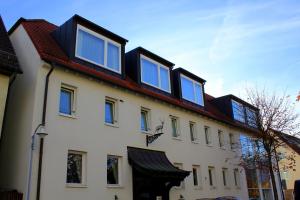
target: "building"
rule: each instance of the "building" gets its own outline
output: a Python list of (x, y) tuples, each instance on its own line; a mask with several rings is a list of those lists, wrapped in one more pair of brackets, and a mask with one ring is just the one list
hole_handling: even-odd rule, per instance
[(235, 196), (241, 199), (248, 199), (248, 190), (244, 170), (239, 167), (239, 150), (235, 147), (239, 142), (240, 135), (255, 135), (256, 130), (250, 118), (257, 110), (251, 105), (232, 95), (216, 98), (204, 93), (205, 80), (182, 68), (173, 69), (173, 63), (141, 47), (125, 53), (125, 47), (127, 40), (79, 16), (75, 15), (59, 27), (44, 20), (29, 20), (21, 18), (9, 31), (12, 42), (25, 74), (15, 81), (11, 94), (16, 97), (10, 101), (5, 133), (8, 141), (0, 151), (0, 187), (14, 188), (24, 193), (27, 199), (115, 199), (163, 199), (197, 199), (224, 196)]
[(2, 127), (5, 110), (6, 104), (7, 95), (9, 87), (10, 82), (11, 82), (15, 79), (16, 74), (21, 73), (16, 56), (15, 55), (14, 50), (9, 39), (8, 35), (1, 17), (0, 15), (0, 141), (1, 139)]

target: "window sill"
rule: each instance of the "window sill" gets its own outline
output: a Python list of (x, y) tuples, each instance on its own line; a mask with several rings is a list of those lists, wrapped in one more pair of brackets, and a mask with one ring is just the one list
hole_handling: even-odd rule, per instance
[(59, 113), (60, 116), (69, 118), (76, 119), (77, 118), (76, 115), (72, 114), (74, 115), (65, 114), (63, 113)]
[(193, 144), (199, 144), (199, 141), (197, 140), (191, 141)]
[(141, 133), (149, 135), (150, 133), (151, 135), (150, 130), (147, 131), (141, 130)]
[(216, 186), (210, 186), (210, 190), (216, 190)]
[(194, 190), (202, 190), (203, 189), (202, 186), (194, 186)]
[(107, 188), (125, 188), (121, 185), (117, 184), (109, 184), (108, 183)]
[(113, 124), (105, 122), (105, 125), (108, 126), (112, 127), (119, 128), (119, 125), (117, 124)]
[(183, 141), (182, 140), (180, 136), (176, 137), (172, 136), (172, 139), (179, 141)]
[(214, 146), (210, 143), (211, 144), (206, 144), (207, 147), (212, 147)]
[(81, 184), (71, 183), (67, 183), (66, 186), (68, 188), (86, 188), (89, 187), (85, 184)]

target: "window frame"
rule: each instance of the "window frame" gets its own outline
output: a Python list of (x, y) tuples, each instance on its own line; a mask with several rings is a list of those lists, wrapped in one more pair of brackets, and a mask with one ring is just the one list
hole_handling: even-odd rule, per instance
[[(111, 71), (121, 74), (122, 70), (122, 64), (121, 60), (122, 54), (122, 45), (102, 35), (83, 26), (79, 24), (77, 24), (76, 31), (75, 51), (75, 57), (88, 62), (96, 65)], [(79, 30), (81, 30), (94, 36), (104, 41), (104, 63), (103, 65), (94, 61), (90, 60), (79, 55), (78, 54), (77, 50), (78, 48), (78, 34)], [(108, 47), (108, 43), (110, 43), (118, 47), (119, 51), (119, 70), (115, 70), (107, 66)]]
[(228, 189), (229, 187), (229, 181), (228, 168), (223, 167), (222, 170), (222, 181), (223, 179), (222, 183), (223, 181), (223, 186)]
[(68, 150), (67, 155), (67, 163), (68, 165), (68, 160), (69, 154), (74, 154), (81, 155), (82, 159), (81, 174), (81, 183), (68, 183), (67, 180), (67, 173), (68, 167), (66, 167), (66, 187), (87, 187), (87, 152), (74, 150)]
[(234, 168), (236, 169), (233, 169), (234, 181), (234, 183), (235, 187), (239, 189), (240, 187), (240, 183), (241, 185), (240, 180), (240, 173), (238, 168)]
[[(151, 113), (150, 109), (143, 107), (141, 107), (140, 114), (141, 114), (140, 117), (140, 131), (144, 133), (149, 133), (149, 132), (151, 129), (151, 116), (150, 111)], [(146, 113), (145, 114), (146, 122), (146, 126), (147, 130), (142, 130), (141, 124), (142, 122), (142, 112)]]
[[(191, 142), (196, 143), (198, 143), (198, 138), (196, 123), (192, 121), (189, 121), (189, 129)], [(191, 124), (193, 128), (191, 130)]]
[[(58, 111), (59, 115), (63, 116), (68, 117), (74, 118), (76, 114), (76, 110), (77, 98), (76, 99), (77, 93), (77, 88), (63, 83), (62, 82), (60, 88), (59, 93), (59, 102)], [(70, 108), (71, 112), (70, 114), (61, 112), (60, 108), (61, 94), (62, 90), (65, 91), (70, 92), (71, 96)]]
[[(193, 179), (193, 183), (194, 189), (201, 189), (202, 187), (202, 180), (201, 173), (201, 169), (200, 165), (193, 165), (192, 168)], [(197, 184), (196, 186), (195, 184), (194, 177), (195, 173), (194, 175), (194, 169), (196, 170)]]
[[(204, 126), (204, 130), (205, 140), (207, 146), (212, 146), (212, 137), (211, 128), (208, 126)], [(207, 133), (206, 131), (207, 129)]]
[[(234, 120), (235, 120), (242, 123), (246, 123), (246, 120), (247, 116), (245, 110), (245, 106), (241, 103), (235, 100), (231, 99), (232, 115)], [(236, 104), (242, 108), (242, 111), (238, 114), (242, 114), (244, 116), (237, 116), (237, 117), (236, 119), (234, 112), (235, 114), (234, 110), (235, 112), (234, 105), (232, 104)], [(242, 119), (244, 120), (241, 120)]]
[[(192, 79), (185, 75), (181, 73), (180, 74), (180, 79), (181, 93), (181, 97), (185, 100), (196, 104), (197, 105), (203, 106), (204, 108), (204, 96), (203, 83), (201, 83)], [(184, 78), (189, 80), (191, 81), (193, 85), (193, 89), (194, 97), (195, 97), (194, 101), (192, 101), (183, 97), (182, 91), (183, 89), (181, 81), (181, 77), (185, 77)], [(202, 93), (201, 95), (202, 103), (203, 104), (199, 104), (197, 103), (196, 94), (196, 89), (195, 85), (197, 84), (200, 85)]]
[(229, 141), (230, 149), (233, 151), (235, 151), (235, 146), (236, 142), (235, 139), (235, 135), (233, 133), (229, 133)]
[(208, 178), (210, 189), (216, 189), (216, 184), (217, 186), (216, 181), (215, 167), (213, 166), (208, 166), (208, 176), (209, 176)]
[[(117, 127), (118, 125), (118, 111), (117, 113), (118, 107), (118, 100), (114, 99), (110, 97), (105, 97), (104, 110), (104, 121), (105, 125)], [(113, 116), (112, 115), (113, 119), (113, 123), (107, 122), (106, 121), (106, 104), (107, 102), (112, 104)]]
[[(175, 186), (174, 188), (180, 190), (180, 189), (184, 189), (185, 187), (185, 179), (183, 179), (180, 183), (180, 185), (179, 186)], [(183, 170), (184, 168), (183, 167), (183, 163), (176, 162), (172, 164), (179, 169)]]
[[(171, 120), (172, 138), (175, 139), (181, 139), (180, 128), (179, 117), (173, 116), (171, 114), (170, 118)], [(176, 136), (174, 136), (173, 127), (173, 120), (177, 121), (176, 122)]]
[[(122, 157), (117, 155), (108, 154), (106, 158), (106, 183), (107, 187), (114, 188), (118, 187), (122, 187)], [(112, 157), (117, 158), (118, 162), (118, 183), (116, 184), (109, 184), (107, 180), (107, 168), (108, 170), (107, 165), (107, 161), (109, 157)]]
[(223, 131), (219, 129), (218, 132), (218, 138), (219, 146), (221, 149), (225, 149), (225, 143), (224, 132)]
[[(149, 85), (160, 90), (164, 91), (168, 93), (171, 93), (171, 80), (170, 82), (171, 77), (169, 76), (171, 76), (169, 67), (166, 66), (146, 56), (142, 54), (140, 54), (140, 69), (141, 71), (140, 75), (140, 79), (143, 84)], [(158, 76), (158, 85), (160, 86), (156, 86), (150, 83), (144, 81), (143, 78), (143, 70), (142, 59), (144, 59), (148, 61), (157, 66)], [(168, 90), (166, 90), (162, 88), (161, 87), (160, 71), (160, 67), (167, 69), (168, 73), (168, 78), (169, 86)]]

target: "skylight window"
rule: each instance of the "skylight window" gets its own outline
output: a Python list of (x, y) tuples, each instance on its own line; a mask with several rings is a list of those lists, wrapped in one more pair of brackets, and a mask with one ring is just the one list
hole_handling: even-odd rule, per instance
[(181, 80), (181, 84), (182, 98), (184, 98), (186, 100), (190, 101), (199, 105), (204, 106), (203, 93), (203, 85), (181, 74), (180, 76)]
[(121, 74), (121, 45), (99, 34), (84, 27), (80, 25), (77, 25), (77, 34), (76, 45), (75, 56), (81, 59), (99, 66)]
[(158, 63), (153, 60), (141, 55), (141, 61), (140, 59), (141, 65), (141, 81), (144, 83), (170, 93), (171, 92), (170, 85), (170, 73), (169, 68)]

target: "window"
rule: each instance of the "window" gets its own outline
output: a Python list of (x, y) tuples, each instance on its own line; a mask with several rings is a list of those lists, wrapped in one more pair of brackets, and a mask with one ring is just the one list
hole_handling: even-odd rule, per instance
[(109, 155), (107, 157), (107, 184), (110, 185), (120, 185), (120, 180), (121, 162), (121, 158), (117, 156)]
[[(181, 163), (174, 163), (174, 166), (178, 168), (179, 169), (183, 169), (183, 164)], [(180, 185), (177, 187), (174, 188), (178, 189), (183, 189), (184, 187), (184, 181), (185, 180), (181, 181)]]
[(141, 56), (141, 80), (142, 82), (162, 90), (170, 93), (171, 92), (170, 85), (170, 75), (169, 68), (162, 65), (142, 55)]
[(256, 127), (257, 127), (257, 123), (256, 120), (257, 120), (256, 116), (256, 112), (253, 110), (247, 107), (246, 108), (247, 122), (249, 126)]
[(244, 107), (241, 103), (235, 102), (237, 101), (232, 100), (232, 105), (233, 115), (234, 119), (239, 121), (245, 123), (245, 116)]
[(218, 131), (219, 146), (220, 148), (224, 148), (224, 136), (223, 131), (219, 130)]
[(117, 122), (116, 108), (117, 100), (109, 98), (106, 98), (105, 103), (105, 123), (108, 124), (116, 124)]
[(121, 60), (120, 56), (121, 52), (121, 45), (112, 41), (105, 37), (80, 25), (77, 25), (76, 51), (75, 56), (79, 58), (108, 69), (117, 73), (121, 73)]
[(230, 147), (231, 150), (234, 150), (235, 144), (235, 139), (233, 134), (231, 133), (229, 133), (229, 137)]
[(74, 115), (75, 111), (75, 100), (74, 93), (75, 95), (75, 90), (73, 87), (65, 86), (67, 85), (62, 85), (60, 92), (60, 100), (59, 113), (60, 113), (64, 115)]
[(75, 151), (68, 151), (67, 166), (67, 175), (66, 179), (67, 184), (85, 184), (85, 161), (86, 153)]
[(141, 111), (141, 131), (142, 131), (146, 132), (150, 130), (149, 119), (150, 111), (148, 109), (142, 108)]
[(200, 187), (201, 185), (201, 181), (200, 170), (200, 166), (196, 165), (193, 165), (192, 169), (193, 177), (193, 183), (195, 187)]
[(223, 184), (225, 187), (228, 187), (228, 169), (226, 168), (222, 168), (222, 172)]
[(196, 126), (194, 122), (189, 122), (189, 126), (190, 132), (191, 141), (193, 142), (197, 141), (197, 134), (195, 126)]
[(207, 145), (211, 145), (212, 143), (210, 129), (210, 127), (206, 126), (204, 127), (205, 137), (206, 143)]
[(172, 135), (174, 138), (178, 138), (180, 135), (179, 131), (178, 128), (179, 130), (179, 125), (178, 118), (173, 116), (171, 116), (171, 121)]
[(234, 171), (234, 183), (236, 187), (240, 187), (240, 174), (238, 169), (236, 169), (238, 168), (234, 169), (233, 173)]
[(213, 188), (215, 188), (216, 183), (215, 182), (215, 168), (211, 166), (209, 167), (208, 168), (209, 181), (209, 185)]
[(190, 101), (199, 105), (204, 106), (203, 95), (203, 88), (202, 84), (199, 83), (183, 75), (181, 75), (181, 82), (182, 98), (184, 98), (186, 100)]

